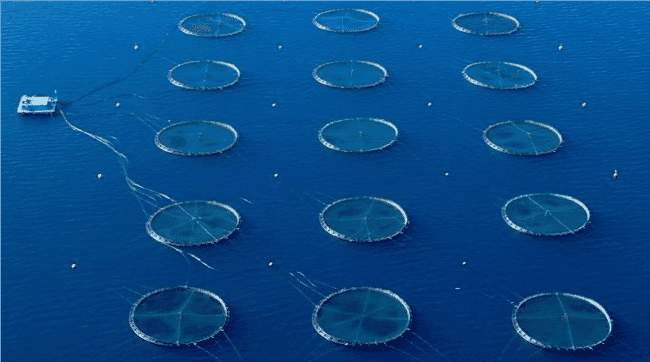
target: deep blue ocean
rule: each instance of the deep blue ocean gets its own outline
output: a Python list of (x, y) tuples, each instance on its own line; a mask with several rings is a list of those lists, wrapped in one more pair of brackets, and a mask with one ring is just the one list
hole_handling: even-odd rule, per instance
[[(215, 292), (227, 302), (231, 315), (224, 332), (199, 345), (221, 361), (650, 361), (650, 267), (650, 22), (650, 2), (210, 2), (2, 2), (1, 87), (2, 361), (216, 361), (197, 347), (174, 348), (152, 345), (133, 334), (128, 322), (130, 307), (141, 295), (157, 288), (187, 284)], [(109, 140), (128, 157), (128, 176), (139, 184), (178, 200), (213, 200), (231, 205), (242, 215), (241, 227), (226, 242), (188, 250), (215, 269), (211, 270), (148, 237), (144, 222), (157, 208), (140, 204), (127, 185), (117, 156), (104, 145), (68, 127), (59, 113), (52, 117), (17, 116), (16, 107), (22, 94), (53, 95), (55, 90), (71, 124)], [(322, 298), (287, 275), (294, 271), (336, 287), (371, 286), (392, 290), (408, 303), (413, 313), (410, 331), (386, 346), (371, 348), (340, 347), (321, 338), (311, 325), (312, 306)], [(514, 303), (535, 293), (557, 291), (582, 295), (600, 302), (614, 320), (611, 337), (591, 351), (547, 351), (527, 343), (516, 334), (510, 321)], [(324, 205), (340, 198), (366, 195), (390, 199), (402, 205), (411, 219), (403, 235), (385, 243), (357, 244), (332, 238), (320, 226), (318, 216)], [(564, 237), (531, 237), (513, 230), (502, 220), (500, 208), (512, 196), (539, 192), (567, 194), (583, 201), (593, 214), (584, 231)], [(201, 118), (229, 123), (241, 136), (232, 150), (218, 156), (191, 158), (162, 153), (153, 142), (154, 132), (129, 112), (157, 117), (164, 123)], [(355, 117), (388, 119), (401, 130), (398, 142), (382, 152), (343, 155), (320, 145), (317, 131), (330, 121)], [(484, 143), (481, 132), (491, 123), (528, 119), (549, 124), (560, 130), (566, 142), (556, 153), (538, 157), (515, 157), (495, 152)], [(179, 89), (166, 80), (167, 71), (177, 63), (208, 59), (233, 63), (243, 72), (237, 85), (220, 91), (204, 92)], [(311, 71), (322, 63), (348, 59), (375, 61), (388, 69), (388, 81), (373, 88), (348, 90), (325, 87), (314, 80)], [(532, 68), (540, 79), (532, 88), (515, 91), (490, 90), (467, 83), (460, 73), (465, 66), (476, 61), (510, 61)], [(243, 34), (211, 40), (182, 34), (176, 27), (180, 18), (206, 12), (233, 12), (247, 21)], [(367, 33), (340, 34), (323, 31), (311, 24), (316, 13), (335, 8), (363, 8), (380, 15), (381, 25)], [(510, 36), (482, 37), (458, 32), (450, 24), (458, 13), (501, 11), (519, 19), (522, 28)], [(333, 291), (317, 283), (321, 294)], [(610, 177), (616, 168), (620, 179)]]

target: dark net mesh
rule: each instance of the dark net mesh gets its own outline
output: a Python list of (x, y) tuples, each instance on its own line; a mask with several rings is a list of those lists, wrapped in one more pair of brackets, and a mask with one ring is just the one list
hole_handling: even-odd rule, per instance
[(347, 61), (340, 61), (323, 64), (317, 67), (313, 72), (313, 77), (320, 83), (331, 87), (342, 88), (360, 88), (371, 87), (383, 83), (388, 75), (386, 68), (376, 63), (364, 61), (357, 61), (349, 60)]
[(496, 150), (505, 154), (532, 156), (533, 155), (541, 155), (554, 152), (562, 145), (563, 139), (560, 133), (554, 128), (548, 125), (528, 120), (523, 121), (509, 121), (491, 125), (483, 132), (483, 138), (487, 145)]
[(405, 211), (396, 203), (390, 200), (373, 197), (357, 197), (338, 200), (328, 206), (320, 213), (320, 222), (323, 229), (331, 235), (341, 239), (356, 242), (372, 242), (390, 239), (401, 233), (408, 223), (408, 218)]
[(522, 65), (505, 62), (479, 62), (471, 64), (464, 68), (463, 73), (464, 78), (469, 82), (478, 86), (494, 89), (520, 89), (529, 87), (535, 84), (537, 77), (535, 73), (530, 69)]
[(238, 68), (232, 64), (225, 62), (210, 60), (204, 61), (192, 61), (177, 65), (168, 72), (168, 80), (173, 84), (184, 89), (201, 90), (219, 90), (237, 83), (241, 74)]
[(346, 33), (355, 32), (360, 32), (370, 30), (378, 26), (380, 20), (378, 16), (370, 11), (359, 9), (338, 9), (323, 12), (318, 14), (313, 20), (314, 25), (321, 29), (334, 32)]
[(178, 27), (183, 33), (190, 35), (202, 37), (221, 37), (234, 35), (243, 31), (246, 26), (246, 22), (240, 17), (234, 14), (222, 13), (213, 13), (211, 14), (199, 14), (190, 16), (183, 19), (179, 22)]
[(380, 344), (398, 338), (407, 330), (411, 319), (411, 311), (407, 304), (396, 294), (387, 290), (366, 287), (342, 289), (324, 298), (315, 309), (312, 318), (312, 323), (317, 333), (327, 340), (337, 343), (347, 345)]
[(528, 342), (545, 348), (568, 349), (573, 350), (577, 349), (590, 348), (603, 342), (611, 334), (612, 322), (606, 311), (601, 305), (590, 299), (577, 295), (557, 292), (551, 293), (539, 294), (526, 298), (515, 307), (512, 317), (513, 325), (518, 334)]
[(227, 205), (212, 201), (190, 201), (188, 202), (178, 202), (159, 209), (151, 215), (146, 225), (147, 232), (153, 239), (162, 243), (177, 246), (192, 246), (215, 243), (227, 238), (238, 228), (240, 217), (236, 210)]
[(218, 122), (206, 121), (190, 121), (173, 124), (164, 128), (157, 133), (154, 140), (157, 146), (162, 150), (169, 153), (186, 156), (199, 156), (216, 154), (224, 152), (228, 150), (234, 145), (238, 138), (238, 134), (232, 126)]
[(545, 236), (556, 236), (574, 233), (585, 228), (590, 219), (590, 213), (585, 204), (578, 200), (569, 196), (556, 194), (530, 194), (516, 197), (508, 201), (502, 208), (502, 217), (509, 226), (522, 233)]
[(155, 290), (145, 295), (134, 304), (129, 315), (129, 322), (132, 329), (138, 336), (151, 343), (166, 345), (184, 345), (196, 343), (213, 337), (222, 330), (228, 319), (229, 315), (226, 305), (220, 297), (213, 293), (202, 289), (184, 286)]
[(516, 18), (505, 14), (490, 12), (485, 13), (478, 13), (462, 14), (453, 19), (452, 22), (453, 27), (459, 31), (471, 34), (489, 36), (510, 34), (515, 32), (519, 29), (520, 25)]
[(337, 151), (346, 152), (369, 152), (383, 149), (389, 146), (395, 142), (399, 133), (396, 127), (391, 123), (384, 120), (369, 118), (355, 118), (336, 121), (330, 123), (323, 127), (319, 132), (319, 139), (324, 146)]

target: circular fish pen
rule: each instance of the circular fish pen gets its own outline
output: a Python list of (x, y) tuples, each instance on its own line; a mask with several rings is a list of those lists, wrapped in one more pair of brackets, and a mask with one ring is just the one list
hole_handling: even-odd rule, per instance
[(212, 155), (222, 153), (232, 148), (238, 139), (238, 133), (232, 126), (222, 123), (210, 121), (188, 121), (170, 125), (162, 129), (155, 135), (154, 142), (159, 149), (172, 154), (184, 156), (197, 156)]
[(231, 36), (242, 32), (246, 26), (244, 19), (236, 15), (227, 13), (210, 13), (208, 14), (198, 14), (189, 16), (181, 20), (178, 24), (179, 30), (186, 34), (201, 37), (222, 37)]
[(187, 286), (180, 286), (157, 289), (144, 295), (133, 304), (129, 316), (129, 325), (136, 335), (148, 342), (160, 345), (171, 346), (189, 345), (210, 339), (223, 330), (229, 318), (229, 313), (225, 302), (216, 294), (206, 290)]
[(387, 69), (376, 63), (365, 61), (360, 61), (349, 60), (345, 61), (337, 61), (323, 64), (314, 69), (312, 74), (316, 81), (324, 85), (337, 88), (363, 88), (375, 86), (384, 82), (388, 75)]
[(179, 246), (195, 246), (216, 243), (227, 238), (239, 227), (240, 215), (235, 209), (227, 205), (213, 201), (188, 201), (186, 202), (178, 202), (158, 209), (150, 216), (146, 224), (146, 231), (153, 239), (164, 244)]
[(555, 292), (557, 293), (541, 293), (526, 298), (516, 305), (512, 314), (512, 322), (515, 330), (523, 339), (530, 343), (543, 348), (550, 348), (566, 350), (573, 350), (591, 348), (602, 343), (612, 332), (612, 321), (604, 308), (594, 300), (574, 294)]
[(237, 83), (241, 74), (239, 70), (235, 65), (221, 61), (209, 60), (203, 61), (191, 61), (177, 65), (168, 71), (167, 79), (174, 85), (181, 88), (195, 90), (219, 90), (230, 86)]
[(539, 193), (535, 194), (521, 195), (509, 200), (502, 208), (502, 216), (507, 225), (519, 232), (540, 236), (557, 236), (573, 234), (585, 228), (590, 219), (590, 211), (584, 203), (570, 196), (548, 193)]
[(522, 121), (511, 121), (503, 122), (491, 125), (483, 132), (483, 139), (488, 146), (497, 151), (505, 154), (531, 156), (537, 155), (541, 155), (555, 152), (563, 144), (563, 139), (560, 133), (554, 127), (541, 123), (529, 120)]
[(472, 84), (483, 87), (493, 89), (521, 89), (529, 87), (535, 84), (537, 80), (537, 75), (529, 68), (518, 64), (506, 62), (478, 62), (469, 65), (464, 68), (462, 72), (464, 78)]
[(401, 233), (408, 223), (408, 218), (405, 211), (396, 203), (390, 200), (374, 197), (365, 196), (341, 199), (327, 205), (319, 215), (320, 224), (327, 233), (337, 238), (353, 242), (374, 242), (388, 240)]
[(319, 140), (327, 148), (337, 151), (351, 153), (359, 153), (376, 151), (384, 149), (393, 144), (398, 138), (399, 132), (396, 126), (389, 122), (384, 120), (372, 118), (354, 118), (350, 119), (339, 120), (326, 124), (323, 128), (319, 130)]
[(314, 25), (320, 29), (333, 32), (344, 33), (361, 32), (371, 30), (379, 25), (380, 18), (374, 13), (367, 10), (359, 9), (336, 9), (323, 12), (316, 15), (312, 21)]
[(368, 345), (384, 343), (400, 337), (408, 329), (411, 319), (411, 310), (404, 300), (391, 291), (372, 287), (354, 287), (339, 290), (325, 297), (316, 307), (312, 316), (312, 324), (317, 333), (328, 341), (344, 345)]
[(452, 20), (452, 26), (457, 30), (465, 33), (484, 36), (494, 36), (511, 34), (515, 32), (520, 28), (520, 24), (518, 20), (510, 15), (493, 12), (488, 12), (484, 13), (473, 13), (461, 14)]

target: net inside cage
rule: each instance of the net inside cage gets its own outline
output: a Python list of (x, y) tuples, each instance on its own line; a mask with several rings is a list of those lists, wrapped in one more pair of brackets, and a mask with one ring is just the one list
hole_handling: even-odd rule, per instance
[(362, 88), (375, 86), (384, 82), (388, 75), (387, 69), (376, 63), (365, 61), (360, 61), (349, 60), (345, 61), (339, 61), (323, 64), (314, 69), (313, 74), (315, 80), (324, 85), (337, 88)]
[(343, 289), (326, 296), (316, 307), (312, 316), (312, 324), (319, 335), (330, 342), (346, 345), (366, 345), (384, 343), (398, 338), (408, 329), (411, 319), (411, 310), (404, 300), (394, 293), (383, 289), (367, 287)]
[(468, 65), (462, 72), (465, 79), (469, 82), (475, 85), (487, 88), (496, 89), (521, 89), (529, 87), (533, 85), (537, 82), (537, 75), (529, 68), (518, 64), (506, 62), (479, 62)]
[(171, 69), (168, 73), (168, 80), (174, 85), (181, 88), (195, 90), (219, 90), (233, 85), (237, 83), (241, 74), (239, 70), (235, 65), (221, 61), (209, 60), (203, 61), (192, 61), (180, 64)]
[(484, 140), (488, 146), (495, 150), (505, 154), (529, 156), (541, 155), (555, 152), (563, 144), (563, 139), (559, 131), (551, 126), (541, 123), (529, 120), (522, 121), (509, 121), (490, 125), (483, 133)]
[(161, 345), (174, 346), (188, 345), (207, 340), (213, 337), (221, 331), (228, 321), (229, 313), (225, 302), (217, 295), (207, 290), (185, 286), (157, 289), (146, 294), (133, 304), (129, 317), (129, 324), (135, 334), (148, 342)]
[(222, 153), (233, 147), (238, 138), (238, 133), (232, 126), (222, 123), (210, 121), (188, 121), (170, 125), (160, 130), (156, 135), (154, 140), (157, 147), (166, 152), (177, 155), (186, 156), (199, 156), (212, 155)]
[(505, 222), (512, 228), (517, 231), (528, 234), (544, 236), (557, 236), (573, 234), (585, 228), (591, 217), (589, 210), (585, 204), (570, 196), (555, 194), (546, 194), (539, 193), (518, 196), (508, 201), (502, 208), (502, 216)]
[(520, 302), (513, 311), (512, 322), (517, 333), (525, 340), (540, 347), (569, 350), (591, 348), (603, 342), (610, 335), (612, 328), (612, 321), (603, 307), (594, 300), (578, 295), (558, 292), (554, 293), (544, 293), (531, 296)]
[(240, 216), (235, 209), (227, 205), (213, 201), (200, 201), (177, 202), (159, 209), (152, 214), (146, 224), (147, 233), (155, 240), (165, 244), (177, 246), (195, 246), (216, 243), (229, 237), (239, 227)]
[(399, 134), (397, 127), (388, 121), (372, 118), (354, 118), (335, 121), (327, 124), (319, 132), (319, 141), (326, 147), (333, 150), (343, 152), (352, 152), (359, 153), (376, 151), (384, 149), (390, 146), (396, 141)]
[(452, 26), (457, 30), (462, 32), (476, 35), (489, 36), (507, 35), (515, 32), (520, 28), (520, 24), (518, 20), (510, 15), (493, 12), (488, 12), (484, 13), (472, 13), (459, 15), (452, 20)]
[(396, 203), (390, 200), (366, 196), (338, 200), (326, 206), (320, 215), (320, 223), (324, 230), (332, 236), (345, 240), (355, 242), (373, 242), (389, 240), (401, 233), (408, 223), (408, 218), (405, 211)]
[(337, 9), (335, 10), (331, 10), (320, 13), (313, 19), (313, 24), (321, 29), (333, 32), (344, 33), (362, 32), (370, 30), (378, 26), (380, 19), (375, 13), (361, 9)]
[(198, 14), (187, 17), (183, 19), (179, 22), (178, 27), (185, 34), (201, 37), (220, 37), (231, 36), (242, 32), (246, 26), (244, 19), (236, 15), (227, 13), (209, 13), (207, 14)]

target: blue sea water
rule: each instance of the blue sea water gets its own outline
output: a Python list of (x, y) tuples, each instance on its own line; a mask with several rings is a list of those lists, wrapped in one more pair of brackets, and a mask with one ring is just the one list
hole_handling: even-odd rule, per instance
[[(648, 223), (650, 216), (650, 60), (650, 2), (528, 2), (156, 2), (1, 2), (2, 11), (2, 207), (2, 360), (10, 361), (208, 361), (216, 359), (196, 347), (170, 348), (149, 344), (132, 333), (127, 320), (132, 303), (151, 289), (187, 283), (218, 293), (228, 305), (232, 314), (223, 334), (200, 346), (223, 361), (648, 361), (650, 279)], [(189, 265), (180, 254), (150, 239), (143, 226), (154, 207), (140, 205), (127, 186), (117, 156), (102, 144), (69, 128), (60, 117), (17, 117), (15, 108), (22, 94), (52, 94), (55, 89), (71, 124), (110, 140), (129, 158), (128, 174), (135, 182), (180, 201), (206, 199), (231, 204), (242, 216), (241, 229), (223, 243), (190, 251), (216, 269), (212, 271), (189, 257)], [(289, 277), (288, 270), (337, 287), (373, 286), (391, 290), (403, 297), (414, 313), (411, 328), (402, 338), (378, 348), (340, 348), (316, 335), (310, 320), (314, 307), (291, 283), (316, 303), (321, 297)], [(545, 351), (518, 338), (511, 324), (512, 304), (536, 292), (570, 292), (592, 298), (605, 307), (613, 320), (612, 336), (592, 351)], [(339, 198), (365, 195), (388, 198), (402, 205), (411, 220), (404, 234), (389, 242), (363, 245), (336, 240), (322, 230), (317, 218), (324, 205)], [(503, 222), (499, 209), (510, 197), (534, 192), (553, 192), (577, 197), (592, 210), (592, 222), (576, 235), (554, 238), (534, 237), (515, 232)], [(232, 150), (214, 157), (188, 158), (163, 153), (153, 144), (154, 131), (128, 113), (150, 114), (163, 120), (209, 119), (232, 124), (242, 136)], [(556, 154), (531, 158), (502, 155), (485, 146), (480, 133), (488, 124), (525, 118), (549, 124), (561, 131), (566, 142)], [(387, 119), (400, 129), (400, 142), (381, 152), (355, 155), (334, 152), (320, 145), (316, 132), (329, 121), (356, 116)], [(197, 59), (215, 59), (235, 64), (243, 73), (237, 85), (217, 92), (195, 92), (174, 87), (165, 77), (174, 64)], [(310, 72), (321, 63), (347, 59), (369, 60), (384, 65), (390, 74), (385, 83), (369, 89), (349, 90), (329, 88), (315, 82)], [(460, 72), (469, 63), (489, 60), (515, 62), (534, 69), (540, 80), (532, 88), (518, 91), (497, 91), (477, 87), (465, 81)], [(200, 12), (230, 12), (246, 19), (245, 32), (229, 38), (205, 39), (184, 35), (175, 28), (180, 18)], [(500, 11), (516, 17), (523, 26), (515, 35), (479, 38), (454, 30), (449, 21), (462, 12)], [(334, 8), (365, 8), (381, 16), (380, 26), (363, 34), (334, 34), (316, 28), (310, 21), (317, 13)], [(621, 172), (618, 181), (610, 178), (614, 168)], [(320, 294), (333, 291), (319, 284)]]

